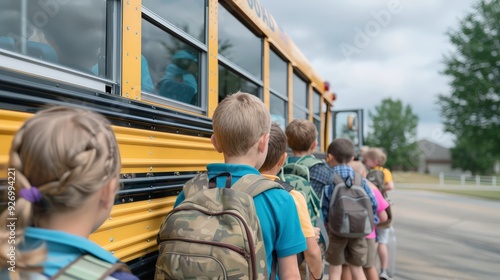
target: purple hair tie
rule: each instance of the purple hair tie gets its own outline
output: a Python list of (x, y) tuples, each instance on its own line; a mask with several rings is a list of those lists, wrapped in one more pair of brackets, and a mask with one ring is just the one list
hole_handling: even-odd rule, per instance
[(21, 190), (19, 196), (31, 202), (32, 203), (36, 203), (41, 201), (43, 197), (42, 196), (41, 192), (36, 187), (32, 186), (28, 189), (23, 189)]

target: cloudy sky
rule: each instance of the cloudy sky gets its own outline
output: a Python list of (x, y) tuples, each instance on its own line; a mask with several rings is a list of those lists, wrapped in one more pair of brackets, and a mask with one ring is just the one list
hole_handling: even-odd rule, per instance
[(410, 104), (420, 120), (418, 128), (418, 139), (427, 139), (447, 147), (453, 146), (453, 137), (443, 132), (438, 106), (436, 102), (438, 94), (449, 94), (448, 78), (439, 74), (443, 67), (443, 55), (453, 50), (445, 33), (450, 28), (456, 28), (459, 22), (471, 9), (476, 0), (456, 0), (452, 1), (436, 0), (359, 0), (355, 1), (335, 0), (293, 1), (277, 0), (261, 0), (262, 5), (271, 13), (277, 22), (288, 34), (324, 79), (330, 82), (332, 90), (337, 93), (336, 109), (365, 108), (365, 118), (368, 118), (368, 110), (372, 109), (385, 98), (401, 99), (405, 105)]

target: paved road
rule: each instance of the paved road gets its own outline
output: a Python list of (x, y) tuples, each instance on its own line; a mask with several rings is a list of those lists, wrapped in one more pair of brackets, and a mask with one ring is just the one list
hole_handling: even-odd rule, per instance
[(474, 280), (481, 279), (500, 279), (500, 202), (454, 195), (423, 191), (409, 190), (396, 190), (391, 193), (395, 222), (394, 226), (397, 238), (396, 279), (422, 279), (426, 280), (441, 279), (457, 280), (468, 279)]

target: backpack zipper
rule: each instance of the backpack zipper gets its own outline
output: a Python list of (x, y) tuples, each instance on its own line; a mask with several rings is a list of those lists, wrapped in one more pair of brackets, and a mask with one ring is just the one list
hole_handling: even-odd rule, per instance
[[(252, 270), (253, 278), (257, 280), (257, 275), (255, 245), (249, 228), (247, 224), (241, 215), (231, 212), (226, 211), (215, 213), (206, 210), (188, 206), (183, 206), (172, 209), (170, 215), (174, 213), (179, 211), (186, 210), (194, 210), (199, 211), (207, 215), (212, 216), (216, 216), (220, 215), (227, 214), (231, 215), (237, 218), (244, 226), (247, 237), (249, 244), (250, 254), (250, 258), (252, 265)], [(248, 259), (248, 255), (244, 249), (236, 246), (233, 247), (240, 249), (243, 253), (239, 253)], [(232, 245), (223, 243), (213, 242), (218, 245), (221, 244), (232, 246)], [(203, 241), (198, 243), (206, 242), (210, 241)], [(193, 239), (189, 241), (194, 241)], [(232, 248), (227, 248), (230, 249)]]
[(168, 239), (164, 241), (180, 241), (196, 243), (200, 244), (211, 245), (219, 247), (223, 247), (231, 250), (236, 252), (241, 255), (246, 259), (249, 259), (248, 253), (242, 248), (241, 248), (237, 246), (225, 243), (218, 242), (212, 241), (197, 240), (193, 239), (179, 238), (168, 238)]

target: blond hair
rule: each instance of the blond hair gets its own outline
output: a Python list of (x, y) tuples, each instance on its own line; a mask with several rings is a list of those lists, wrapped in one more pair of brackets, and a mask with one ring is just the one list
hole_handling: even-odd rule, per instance
[(354, 161), (349, 162), (349, 164), (354, 171), (362, 175), (362, 177), (366, 177), (366, 176), (367, 171), (364, 165), (359, 161)]
[(263, 164), (259, 170), (266, 171), (270, 170), (276, 166), (280, 159), (286, 151), (287, 143), (287, 138), (284, 132), (281, 128), (277, 123), (272, 123), (271, 127), (269, 140), (268, 145), (268, 150), (265, 162)]
[[(24, 240), (24, 231), (27, 226), (34, 225), (39, 218), (50, 218), (51, 213), (76, 209), (82, 206), (86, 199), (114, 178), (118, 178), (121, 167), (119, 150), (115, 136), (107, 120), (102, 116), (87, 110), (64, 107), (55, 107), (50, 109), (39, 112), (25, 122), (14, 136), (10, 152), (9, 167), (15, 169), (16, 180), (14, 185), (15, 189), (17, 222), (15, 234), (16, 273), (10, 275), (12, 279), (18, 279), (20, 271), (41, 271), (40, 264), (46, 256), (46, 249), (44, 245), (38, 247), (32, 250), (19, 250), (20, 245)], [(9, 214), (6, 209), (0, 216), (2, 226), (0, 230), (0, 268), (6, 266), (9, 260), (6, 253), (9, 249), (8, 240), (10, 233), (6, 226)], [(19, 192), (37, 188), (41, 198), (32, 202), (23, 197)]]
[(315, 125), (311, 122), (307, 120), (303, 119), (295, 119), (287, 126), (286, 131), (286, 135), (288, 139), (288, 146), (294, 151), (300, 152), (307, 151), (311, 148), (311, 146), (317, 138), (318, 132)]
[(387, 157), (386, 156), (382, 149), (378, 148), (371, 148), (364, 154), (364, 158), (369, 158), (373, 160), (377, 160), (379, 166), (383, 166), (386, 162)]
[(231, 157), (236, 156), (243, 156), (258, 142), (260, 137), (270, 132), (271, 123), (270, 114), (262, 101), (255, 96), (248, 93), (238, 92), (223, 99), (217, 107), (212, 118), (214, 135), (217, 143), (224, 154)]

